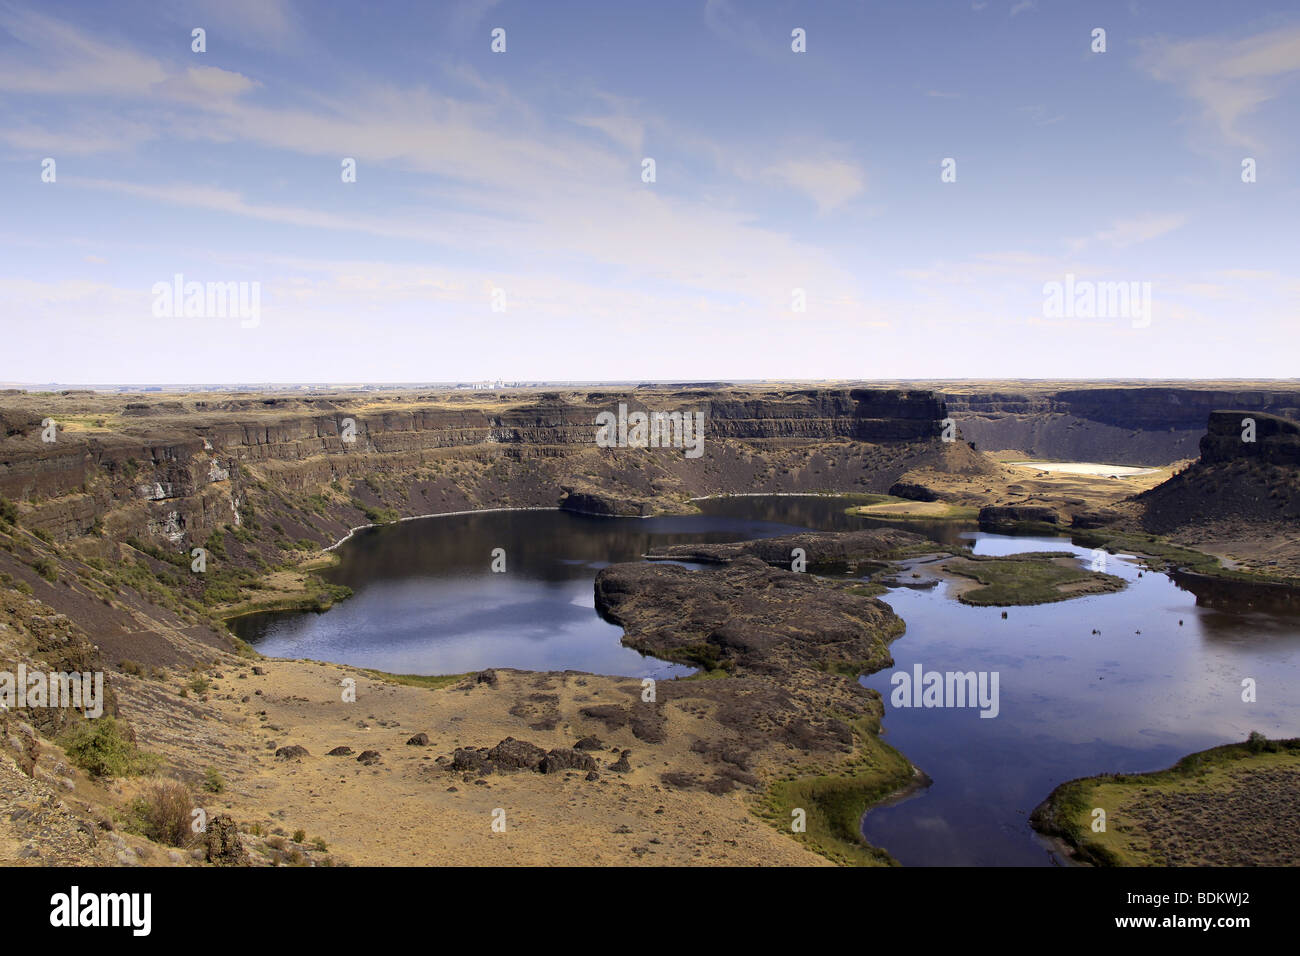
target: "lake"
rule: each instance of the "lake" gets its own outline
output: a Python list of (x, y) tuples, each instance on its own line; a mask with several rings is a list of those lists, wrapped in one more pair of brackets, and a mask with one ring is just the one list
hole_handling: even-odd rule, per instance
[[(968, 607), (951, 598), (946, 583), (930, 590), (894, 588), (884, 598), (907, 623), (906, 633), (891, 645), (896, 666), (862, 679), (886, 698), (885, 737), (933, 779), (930, 788), (864, 816), (863, 835), (907, 865), (1051, 865), (1057, 858), (1027, 825), (1028, 813), (1065, 779), (1102, 772), (1159, 770), (1192, 751), (1243, 739), (1254, 729), (1273, 737), (1300, 735), (1300, 611), (1293, 592), (1142, 571), (1133, 558), (1106, 556), (1106, 570), (1127, 580), (1127, 590), (1047, 605), (1005, 609)], [(595, 614), (592, 581), (608, 563), (635, 560), (653, 547), (692, 542), (724, 542), (813, 530), (847, 530), (885, 523), (843, 514), (847, 502), (830, 497), (764, 496), (705, 500), (700, 515), (644, 519), (592, 517), (557, 511), (500, 511), (417, 520), (360, 532), (337, 550), (341, 561), (325, 577), (354, 589), (354, 596), (323, 614), (288, 612), (253, 615), (231, 622), (232, 630), (269, 656), (319, 659), (399, 673), (460, 673), (494, 666), (664, 678), (689, 673), (689, 669), (641, 655), (619, 643), (621, 631)], [(892, 707), (890, 675), (919, 663), (925, 670), (998, 672), (1000, 713), (983, 720), (975, 709)], [(1061, 537), (1014, 537), (988, 534), (947, 522), (909, 522), (901, 526), (949, 543), (967, 540), (983, 555), (1050, 550), (1090, 551)], [(1257, 681), (1257, 703), (1240, 700), (1244, 678)], [(491, 572), (492, 552), (504, 548), (507, 573)]]

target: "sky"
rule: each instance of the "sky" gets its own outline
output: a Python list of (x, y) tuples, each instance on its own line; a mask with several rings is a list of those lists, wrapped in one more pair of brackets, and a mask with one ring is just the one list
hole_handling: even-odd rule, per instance
[[(1292, 0), (1100, 0), (915, 0), (908, 2), (417, 0), (355, 4), (278, 0), (0, 3), (0, 381), (60, 384), (1011, 378), (1287, 378), (1300, 375), (1300, 6)], [(250, 310), (231, 316), (166, 301), (178, 274), (186, 284), (242, 283)], [(1049, 306), (1052, 282), (1073, 296), (1121, 282), (1134, 298), (1089, 312)]]

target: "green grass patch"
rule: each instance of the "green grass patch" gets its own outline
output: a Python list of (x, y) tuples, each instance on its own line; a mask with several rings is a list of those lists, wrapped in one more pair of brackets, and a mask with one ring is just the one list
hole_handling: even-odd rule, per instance
[[(870, 846), (860, 837), (860, 820), (871, 805), (914, 782), (915, 776), (908, 759), (877, 737), (874, 718), (856, 722), (854, 729), (859, 747), (857, 754), (833, 773), (782, 779), (772, 783), (755, 811), (782, 832), (788, 833), (814, 851), (841, 865), (862, 866), (894, 865), (895, 861), (883, 850)], [(806, 830), (802, 833), (792, 832), (793, 812), (797, 808), (805, 811)]]
[(1115, 576), (1055, 563), (1062, 555), (1056, 552), (1040, 552), (997, 557), (973, 556), (955, 558), (944, 565), (945, 570), (978, 581), (983, 587), (965, 591), (957, 598), (963, 603), (976, 606), (1022, 606), (1056, 602), (1090, 594), (1114, 592), (1125, 588), (1125, 581)]
[[(1232, 788), (1243, 771), (1281, 767), (1293, 768), (1300, 764), (1300, 738), (1271, 740), (1254, 731), (1247, 741), (1214, 748), (1185, 756), (1169, 769), (1143, 774), (1106, 774), (1069, 781), (1057, 787), (1030, 817), (1032, 825), (1041, 832), (1060, 838), (1072, 847), (1080, 859), (1101, 866), (1168, 866), (1142, 828), (1133, 828), (1125, 823), (1125, 810), (1140, 805), (1159, 806), (1163, 797), (1175, 794), (1204, 793)], [(1093, 831), (1094, 809), (1106, 810), (1106, 829), (1102, 832)]]
[(431, 689), (440, 689), (458, 683), (471, 675), (467, 673), (443, 675), (394, 674), (377, 670), (366, 669), (360, 671), (373, 679), (387, 683)]

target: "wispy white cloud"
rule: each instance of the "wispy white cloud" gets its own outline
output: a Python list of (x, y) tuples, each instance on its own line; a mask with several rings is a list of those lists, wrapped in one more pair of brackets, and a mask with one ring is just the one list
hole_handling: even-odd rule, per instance
[(834, 160), (791, 159), (767, 168), (766, 175), (808, 196), (822, 212), (834, 209), (864, 192), (864, 177), (859, 167), (852, 163)]
[(157, 59), (103, 41), (73, 26), (35, 11), (0, 6), (0, 27), (25, 49), (0, 66), (0, 91), (33, 94), (69, 94), (106, 97), (123, 94), (145, 94), (166, 78), (166, 70)]
[(1288, 83), (1295, 84), (1300, 66), (1300, 27), (1285, 27), (1236, 40), (1219, 37), (1185, 40), (1157, 39), (1144, 42), (1141, 62), (1148, 73), (1157, 80), (1174, 85), (1199, 105), (1201, 121), (1225, 143), (1254, 149), (1262, 146), (1261, 131), (1245, 129), (1245, 122), (1265, 104), (1280, 96)]
[(1110, 228), (1098, 231), (1093, 235), (1092, 239), (1109, 244), (1117, 248), (1123, 248), (1162, 237), (1179, 229), (1188, 222), (1188, 216), (1181, 214), (1165, 214), (1136, 217), (1116, 222)]

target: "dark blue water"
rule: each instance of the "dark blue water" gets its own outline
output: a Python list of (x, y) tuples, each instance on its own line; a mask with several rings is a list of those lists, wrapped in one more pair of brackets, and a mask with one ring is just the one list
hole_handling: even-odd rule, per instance
[[(1130, 583), (1126, 591), (1029, 608), (978, 608), (960, 605), (943, 584), (932, 590), (893, 589), (885, 598), (907, 623), (907, 632), (891, 646), (897, 666), (863, 679), (886, 698), (885, 737), (931, 777), (934, 785), (909, 798), (865, 815), (864, 836), (909, 865), (1050, 865), (1054, 858), (1027, 826), (1027, 813), (1063, 780), (1101, 772), (1158, 770), (1190, 752), (1245, 738), (1252, 729), (1273, 736), (1300, 736), (1300, 609), (1293, 598), (1262, 590), (1145, 573), (1132, 560), (1107, 555), (1107, 569)], [(325, 614), (275, 613), (239, 619), (232, 628), (267, 655), (320, 659), (400, 673), (458, 673), (495, 666), (666, 678), (688, 671), (622, 647), (620, 629), (601, 620), (594, 610), (592, 581), (607, 563), (638, 559), (653, 546), (692, 542), (721, 542), (784, 534), (803, 529), (842, 530), (880, 523), (844, 515), (845, 501), (829, 498), (770, 496), (701, 501), (704, 515), (648, 519), (607, 519), (556, 512), (494, 512), (426, 519), (362, 532), (339, 549), (341, 563), (326, 576), (356, 593)], [(920, 663), (929, 671), (998, 671), (1000, 714), (983, 720), (974, 709), (898, 709), (890, 704), (892, 672)], [(945, 523), (903, 525), (947, 542), (972, 540), (980, 554), (1059, 549), (1091, 554), (1063, 538), (995, 537)], [(1241, 680), (1257, 680), (1258, 702), (1241, 702)], [(489, 570), (495, 547), (506, 550), (506, 574)]]
[[(538, 670), (577, 670), (623, 676), (664, 678), (692, 673), (691, 669), (645, 656), (620, 644), (622, 629), (603, 621), (594, 610), (593, 580), (597, 571), (610, 563), (636, 560), (653, 547), (692, 542), (718, 543), (791, 533), (799, 528), (777, 522), (738, 517), (601, 518), (558, 511), (502, 511), (422, 519), (360, 532), (338, 549), (340, 563), (323, 576), (352, 588), (355, 594), (326, 613), (276, 612), (251, 615), (231, 622), (231, 629), (268, 656), (318, 659), (398, 673), (423, 674), (462, 673), (494, 666)], [(505, 573), (491, 571), (494, 549), (505, 550)]]
[[(1300, 735), (1300, 616), (1283, 602), (1266, 611), (1267, 597), (1245, 588), (1217, 587), (1218, 606), (1211, 607), (1163, 574), (1142, 573), (1134, 560), (1107, 555), (1105, 570), (1128, 581), (1127, 590), (1054, 604), (1009, 609), (969, 607), (954, 601), (943, 584), (931, 591), (895, 589), (885, 599), (907, 623), (906, 633), (892, 645), (895, 667), (862, 679), (886, 698), (885, 738), (934, 779), (931, 787), (904, 801), (866, 814), (863, 835), (907, 865), (1039, 865), (1053, 862), (1027, 824), (1027, 815), (1059, 782), (1102, 772), (1137, 772), (1164, 768), (1190, 752), (1245, 739), (1251, 730), (1286, 737)], [(928, 671), (999, 671), (1000, 714), (992, 719), (979, 718), (977, 710), (898, 708), (890, 704), (891, 675), (919, 663)], [(1058, 538), (1014, 538), (977, 534), (976, 553), (1066, 549), (1090, 557), (1090, 551)], [(1257, 681), (1257, 703), (1242, 702), (1242, 679)]]

